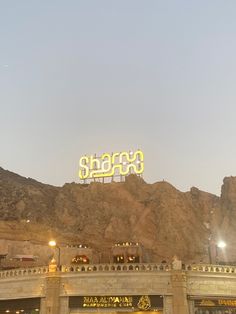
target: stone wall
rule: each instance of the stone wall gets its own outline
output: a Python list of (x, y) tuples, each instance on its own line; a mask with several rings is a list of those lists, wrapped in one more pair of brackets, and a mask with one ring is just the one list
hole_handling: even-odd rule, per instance
[(52, 314), (69, 314), (68, 304), (70, 296), (136, 295), (158, 295), (163, 296), (164, 304), (164, 314), (194, 314), (194, 298), (209, 298), (213, 297), (230, 298), (235, 298), (236, 294), (236, 273), (234, 268), (224, 267), (212, 267), (194, 266), (194, 270), (173, 270), (167, 267), (164, 270), (162, 265), (148, 264), (141, 264), (133, 265), (128, 269), (120, 268), (116, 265), (98, 265), (90, 265), (85, 268), (79, 268), (63, 267), (61, 271), (52, 271), (47, 267), (28, 270), (0, 271), (0, 300), (41, 297), (41, 314), (51, 313)]

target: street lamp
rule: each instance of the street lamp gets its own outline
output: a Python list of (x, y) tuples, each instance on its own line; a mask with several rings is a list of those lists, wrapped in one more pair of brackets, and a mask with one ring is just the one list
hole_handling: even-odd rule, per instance
[[(221, 240), (217, 242), (211, 240), (211, 238), (209, 238), (208, 241), (209, 241), (208, 244), (209, 263), (212, 264), (212, 262), (217, 263), (218, 263), (219, 255), (218, 249), (224, 249), (226, 247), (226, 243), (222, 240)], [(212, 258), (213, 257), (215, 258)]]
[(216, 253), (216, 262), (218, 263), (219, 256), (218, 255), (218, 248), (223, 249), (226, 247), (226, 243), (222, 240), (220, 240), (216, 245), (216, 249), (215, 247)]
[(218, 249), (224, 249), (226, 247), (226, 243), (222, 240), (221, 240), (217, 242), (211, 240), (211, 238), (209, 238), (208, 241), (208, 248), (209, 262), (210, 264), (214, 263), (218, 263), (219, 261), (219, 253)]
[(211, 237), (209, 237), (208, 240), (208, 252), (209, 260), (209, 264), (212, 264), (212, 254), (211, 241)]
[(217, 245), (218, 248), (225, 248), (226, 247), (226, 243), (225, 242), (221, 240), (221, 241), (218, 242)]
[(60, 271), (60, 265), (61, 267), (60, 262), (60, 254), (61, 256), (60, 252), (60, 248), (57, 244), (55, 240), (50, 240), (48, 243), (49, 246), (52, 247), (56, 247), (58, 250), (58, 266)]

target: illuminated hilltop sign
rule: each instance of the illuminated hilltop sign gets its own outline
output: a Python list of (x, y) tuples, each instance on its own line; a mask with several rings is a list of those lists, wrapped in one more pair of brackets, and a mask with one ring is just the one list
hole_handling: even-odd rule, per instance
[(111, 177), (120, 176), (125, 176), (132, 173), (139, 175), (143, 174), (144, 168), (144, 154), (140, 149), (135, 152), (119, 152), (108, 154), (110, 153), (105, 153), (98, 157), (96, 155), (86, 156), (86, 155), (81, 157), (79, 163), (80, 167), (79, 172), (79, 177), (81, 180)]

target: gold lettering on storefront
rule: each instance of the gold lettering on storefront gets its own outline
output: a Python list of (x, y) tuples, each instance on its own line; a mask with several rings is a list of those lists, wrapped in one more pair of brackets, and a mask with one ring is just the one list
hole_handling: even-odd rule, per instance
[(225, 306), (227, 306), (236, 307), (236, 300), (228, 299), (219, 299), (218, 301), (218, 305)]
[(215, 306), (215, 303), (213, 301), (209, 300), (202, 300), (200, 304), (200, 306)]
[(150, 296), (141, 296), (138, 303), (138, 308), (141, 310), (147, 310), (151, 308), (151, 301), (149, 297)]
[(126, 307), (132, 307), (133, 305), (133, 300), (132, 296), (102, 296), (100, 297), (91, 296), (87, 297), (83, 297), (83, 307), (92, 308), (107, 308)]

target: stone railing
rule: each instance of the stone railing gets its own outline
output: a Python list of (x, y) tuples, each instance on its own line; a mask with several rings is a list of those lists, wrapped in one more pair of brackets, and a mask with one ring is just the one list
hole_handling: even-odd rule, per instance
[[(143, 271), (148, 272), (158, 272), (162, 271), (166, 272), (171, 270), (171, 266), (167, 264), (110, 264), (88, 264), (84, 265), (75, 265), (77, 266), (69, 265), (63, 265), (59, 268), (58, 266), (56, 270), (63, 273), (74, 272), (133, 272)], [(48, 265), (43, 267), (25, 268), (5, 270), (0, 271), (0, 279), (7, 278), (25, 276), (40, 275), (47, 274), (49, 271), (50, 273)]]
[(205, 272), (222, 273), (235, 273), (236, 275), (236, 266), (215, 265), (209, 264), (183, 264), (182, 269), (185, 271)]
[(5, 278), (7, 278), (25, 276), (40, 275), (45, 274), (49, 272), (49, 267), (47, 266), (41, 266), (43, 267), (25, 268), (13, 269), (0, 271), (0, 279)]
[[(59, 270), (57, 267), (57, 272), (68, 273), (73, 273), (90, 272), (167, 272), (173, 269), (172, 265), (168, 264), (141, 263), (140, 263), (136, 264), (97, 264), (75, 265), (62, 265)], [(211, 265), (209, 264), (182, 264), (182, 270), (185, 271), (195, 272), (228, 273), (236, 273), (236, 266)], [(40, 266), (42, 267), (24, 268), (5, 270), (0, 271), (0, 279), (15, 277), (29, 276), (42, 275), (49, 273), (49, 266)]]
[(133, 272), (139, 272), (137, 271), (144, 272), (142, 271), (149, 272), (171, 271), (171, 265), (165, 264), (152, 264), (140, 263), (138, 264), (98, 264), (90, 265), (92, 264), (80, 265), (74, 265), (62, 266), (61, 271), (64, 272)]

